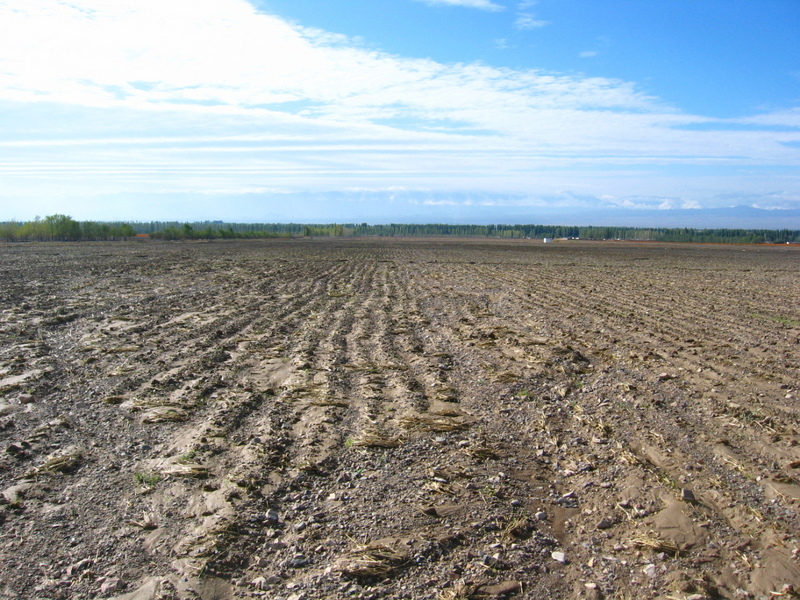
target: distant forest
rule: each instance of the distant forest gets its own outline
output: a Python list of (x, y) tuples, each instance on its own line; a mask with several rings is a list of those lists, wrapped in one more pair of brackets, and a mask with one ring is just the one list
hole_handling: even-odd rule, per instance
[(800, 243), (800, 230), (659, 228), (612, 227), (587, 226), (507, 225), (388, 224), (383, 225), (355, 224), (333, 224), (321, 225), (307, 224), (196, 222), (190, 223), (156, 221), (127, 223), (115, 222), (76, 221), (65, 215), (53, 215), (32, 221), (0, 223), (0, 242), (31, 241), (95, 241), (118, 240), (140, 237), (164, 240), (253, 239), (279, 237), (362, 237), (369, 236), (392, 237), (481, 237), (511, 239), (569, 238), (574, 239), (709, 243), (768, 243), (775, 244)]

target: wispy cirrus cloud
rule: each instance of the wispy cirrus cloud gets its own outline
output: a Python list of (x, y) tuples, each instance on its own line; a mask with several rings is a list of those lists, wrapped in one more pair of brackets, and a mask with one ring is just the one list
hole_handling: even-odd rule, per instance
[(530, 14), (519, 14), (514, 23), (515, 27), (520, 30), (531, 30), (547, 26), (551, 23), (545, 20), (541, 20)]
[(775, 127), (779, 127), (800, 128), (800, 108), (777, 110), (747, 117), (736, 119), (736, 122), (749, 125), (755, 125)]
[(538, 4), (538, 0), (522, 0), (517, 3), (517, 9), (518, 11), (517, 18), (514, 23), (514, 27), (519, 30), (532, 30), (547, 26), (551, 24), (549, 21), (538, 19), (529, 9)]
[(437, 5), (456, 6), (468, 8), (472, 8), (495, 12), (505, 11), (505, 7), (490, 0), (416, 0), (431, 5)]

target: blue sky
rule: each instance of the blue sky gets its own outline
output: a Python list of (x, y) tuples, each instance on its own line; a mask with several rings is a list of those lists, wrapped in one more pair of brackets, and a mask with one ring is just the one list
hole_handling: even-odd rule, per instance
[(724, 209), (741, 205), (770, 211), (762, 221), (740, 211), (736, 225), (800, 228), (800, 41), (800, 3), (795, 0), (603, 0), (347, 0), (0, 0), (0, 220), (23, 219), (59, 212), (81, 219), (117, 220), (337, 221), (557, 222), (581, 224), (625, 222), (639, 214), (637, 224), (686, 223), (731, 226)]

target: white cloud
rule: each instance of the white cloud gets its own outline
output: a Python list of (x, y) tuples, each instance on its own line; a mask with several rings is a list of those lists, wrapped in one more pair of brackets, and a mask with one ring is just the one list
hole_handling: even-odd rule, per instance
[(598, 55), (598, 51), (582, 51), (584, 52), (580, 52), (578, 56), (581, 58), (590, 58), (594, 57)]
[[(677, 185), (686, 203), (715, 191), (712, 178), (693, 177), (690, 184), (678, 183), (668, 170), (709, 164), (743, 171), (728, 185), (758, 195), (778, 186), (772, 172), (768, 181), (749, 172), (760, 165), (800, 166), (800, 149), (786, 145), (800, 142), (800, 111), (783, 111), (736, 121), (752, 125), (754, 130), (694, 131), (679, 127), (712, 121), (679, 112), (624, 81), (493, 67), (485, 64), (445, 64), (427, 59), (411, 59), (367, 49), (345, 37), (293, 25), (275, 16), (259, 13), (245, 0), (219, 0), (213, 3), (177, 0), (0, 0), (0, 168), (5, 188), (32, 195), (84, 188), (90, 180), (97, 193), (113, 191), (283, 190), (367, 187), (452, 188), (518, 192), (534, 188), (552, 196), (566, 187), (627, 197), (651, 194), (656, 185), (678, 198)], [(780, 178), (788, 193), (800, 188), (795, 175)], [(477, 8), (492, 2), (457, 2)], [(759, 130), (761, 126), (790, 127), (779, 131)]]
[(93, 107), (123, 107), (137, 110), (180, 109), (209, 114), (224, 112), (273, 117), (279, 103), (304, 102), (302, 110), (295, 111), (299, 120), (331, 119), (351, 123), (402, 117), (420, 119), (465, 118), (473, 125), (490, 123), (506, 109), (567, 108), (651, 108), (652, 100), (640, 94), (629, 84), (612, 80), (564, 77), (466, 64), (446, 65), (431, 60), (405, 59), (348, 45), (346, 38), (292, 26), (276, 17), (256, 13), (246, 1), (229, 0), (213, 9), (185, 0), (143, 0), (133, 1), (81, 0), (80, 4), (13, 0), (0, 9), (0, 99), (29, 102), (55, 101)]
[(736, 119), (735, 122), (743, 124), (752, 125), (770, 126), (783, 127), (800, 128), (800, 108), (778, 110), (749, 117)]
[(519, 15), (514, 24), (517, 29), (524, 30), (531, 30), (544, 27), (551, 23), (548, 21), (536, 19), (533, 15), (525, 14)]
[(497, 12), (505, 10), (503, 6), (489, 0), (417, 0), (432, 5), (440, 5), (457, 6), (469, 8), (474, 8), (488, 11)]

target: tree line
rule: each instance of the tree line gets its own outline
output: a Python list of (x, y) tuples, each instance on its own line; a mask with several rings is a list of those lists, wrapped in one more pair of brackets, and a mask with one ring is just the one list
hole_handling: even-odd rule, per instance
[(800, 230), (737, 229), (723, 228), (704, 229), (684, 228), (648, 228), (591, 226), (509, 225), (391, 224), (372, 225), (368, 224), (226, 223), (221, 221), (185, 222), (166, 222), (160, 221), (125, 223), (119, 222), (78, 222), (65, 215), (58, 214), (26, 222), (13, 222), (0, 223), (0, 241), (64, 241), (121, 240), (144, 234), (154, 239), (171, 240), (251, 239), (281, 237), (359, 237), (368, 236), (391, 237), (479, 237), (509, 239), (567, 238), (572, 239), (707, 243), (800, 243)]
[(0, 240), (5, 242), (26, 241), (103, 241), (127, 239), (135, 236), (136, 232), (130, 224), (124, 223), (109, 223), (89, 221), (79, 222), (66, 215), (57, 214), (48, 216), (43, 219), (37, 217), (34, 221), (21, 222), (13, 221), (0, 223)]

